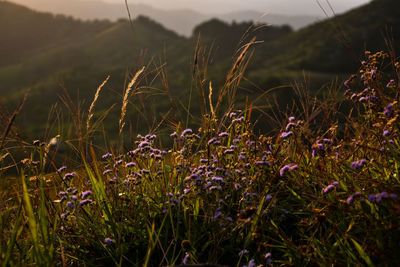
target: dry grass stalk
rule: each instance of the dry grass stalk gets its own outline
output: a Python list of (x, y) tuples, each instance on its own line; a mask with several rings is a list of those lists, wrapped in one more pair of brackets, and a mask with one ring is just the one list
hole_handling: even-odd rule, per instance
[(212, 87), (212, 83), (210, 80), (209, 87), (209, 100), (210, 110), (213, 118), (215, 118), (215, 114), (212, 102), (212, 94), (213, 90)]
[[(228, 73), (226, 81), (223, 87), (220, 91), (218, 95), (218, 100), (215, 107), (215, 112), (217, 112), (218, 111), (223, 99), (227, 93), (234, 81), (243, 77), (245, 70), (247, 67), (248, 61), (246, 61), (246, 58), (249, 53), (249, 50), (252, 45), (256, 43), (256, 39), (254, 36), (250, 41), (250, 42), (240, 48), (240, 49), (244, 48), (234, 63), (229, 73)], [(232, 93), (230, 98), (234, 97), (234, 93)]]
[(121, 135), (124, 125), (125, 125), (124, 120), (126, 113), (128, 101), (128, 98), (132, 89), (133, 85), (135, 84), (137, 80), (140, 75), (144, 71), (145, 67), (142, 67), (135, 75), (129, 84), (125, 92), (122, 105), (121, 111), (121, 115), (119, 123), (119, 132)]
[(107, 82), (109, 80), (110, 76), (108, 75), (106, 79), (103, 82), (97, 89), (93, 100), (90, 106), (88, 114), (87, 123), (88, 124), (86, 126), (88, 131), (90, 126), (90, 121), (92, 118), (94, 114), (93, 113), (94, 108), (95, 104), (96, 103), (99, 96), (99, 94), (102, 88)]
[(6, 138), (9, 133), (14, 122), (16, 117), (22, 108), (27, 98), (28, 94), (29, 93), (26, 93), (23, 99), (18, 106), (9, 119), (9, 120), (2, 136), (0, 147), (1, 150), (4, 146)]

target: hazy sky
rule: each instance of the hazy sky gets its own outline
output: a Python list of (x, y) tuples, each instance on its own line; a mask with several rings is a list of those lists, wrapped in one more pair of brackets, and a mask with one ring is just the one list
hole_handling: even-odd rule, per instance
[[(318, 5), (316, 0), (128, 0), (128, 3), (142, 3), (165, 9), (189, 8), (195, 10), (205, 13), (221, 13), (242, 10), (256, 10), (262, 12), (288, 14), (310, 14), (323, 16), (323, 12)], [(370, 1), (371, 0), (329, 0), (335, 12), (340, 13), (357, 6), (361, 5)], [(115, 3), (124, 3), (124, 0), (102, 0), (105, 1)], [(327, 8), (326, 0), (319, 0), (322, 5)]]

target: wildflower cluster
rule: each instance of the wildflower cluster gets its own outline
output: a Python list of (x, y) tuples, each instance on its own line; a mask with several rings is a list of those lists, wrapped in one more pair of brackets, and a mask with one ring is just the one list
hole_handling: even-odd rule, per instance
[[(30, 192), (40, 192), (40, 197), (34, 200), (35, 207), (42, 207), (37, 217), (32, 215), (29, 220), (31, 232), (38, 228), (31, 221), (50, 217), (53, 231), (49, 239), (44, 230), (50, 227), (40, 227), (42, 245), (56, 248), (58, 255), (66, 255), (59, 264), (75, 265), (78, 259), (89, 265), (169, 265), (177, 263), (194, 264), (209, 262), (231, 266), (306, 265), (372, 265), (372, 262), (390, 266), (397, 262), (391, 251), (399, 245), (399, 208), (400, 178), (398, 172), (400, 149), (397, 96), (399, 65), (394, 66), (396, 72), (391, 74), (379, 68), (388, 55), (382, 53), (368, 54), (360, 72), (345, 81), (345, 104), (351, 106), (355, 113), (347, 116), (345, 126), (339, 119), (318, 124), (326, 118), (322, 115), (313, 118), (317, 123), (308, 121), (306, 115), (290, 116), (279, 129), (268, 137), (255, 133), (250, 118), (251, 108), (226, 114), (221, 121), (208, 119), (200, 129), (181, 129), (179, 125), (170, 136), (171, 147), (158, 146), (161, 142), (156, 134), (136, 135), (133, 147), (111, 148), (97, 159), (95, 155), (85, 160), (82, 168), (72, 171), (65, 166), (56, 168), (48, 175), (53, 181), (53, 187), (44, 183), (35, 188), (40, 180), (28, 179), (30, 191), (25, 190), (24, 201), (28, 202)], [(25, 168), (34, 176), (42, 175), (38, 169), (44, 162), (33, 163), (38, 158), (36, 153), (25, 161)], [(51, 205), (46, 205), (43, 199), (53, 199)], [(38, 152), (42, 148), (39, 142), (34, 147)], [(23, 211), (28, 214), (32, 209), (28, 207)]]

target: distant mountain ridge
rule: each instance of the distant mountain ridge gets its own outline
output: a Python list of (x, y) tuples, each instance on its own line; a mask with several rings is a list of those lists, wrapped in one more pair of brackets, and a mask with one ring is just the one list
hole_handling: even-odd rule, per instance
[[(129, 4), (130, 10), (133, 17), (140, 15), (144, 15), (149, 17), (164, 25), (167, 28), (175, 31), (179, 34), (190, 36), (194, 27), (199, 24), (212, 18), (217, 18), (229, 22), (255, 21), (261, 17), (263, 13), (255, 11), (232, 12), (225, 14), (205, 14), (187, 9), (167, 10), (159, 9), (143, 4)], [(73, 16), (80, 19), (107, 19), (114, 20), (128, 17), (126, 8), (124, 4), (120, 4), (108, 3), (97, 0), (87, 0), (83, 1), (71, 0), (11, 0), (37, 10)], [(291, 16), (275, 14), (271, 14), (262, 18), (259, 22), (268, 23), (275, 25), (281, 25), (285, 24), (289, 25), (296, 30), (319, 20), (321, 18), (314, 16)]]

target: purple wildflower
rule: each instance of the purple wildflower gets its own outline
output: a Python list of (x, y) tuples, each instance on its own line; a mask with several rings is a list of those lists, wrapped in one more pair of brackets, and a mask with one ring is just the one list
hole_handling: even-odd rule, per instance
[(292, 122), (291, 122), (289, 123), (288, 123), (285, 129), (287, 131), (289, 131), (291, 128), (296, 126), (296, 124)]
[(267, 254), (263, 257), (267, 260), (267, 264), (269, 265), (272, 264), (272, 257), (271, 259), (272, 255), (271, 253), (265, 253)]
[(61, 167), (56, 171), (60, 173), (61, 172), (67, 169), (67, 167), (65, 166), (63, 166)]
[(392, 104), (390, 104), (386, 106), (384, 110), (383, 114), (388, 117), (391, 117), (393, 114), (394, 113), (392, 108), (393, 108)]
[(359, 192), (355, 192), (355, 193), (349, 196), (346, 200), (347, 204), (351, 205), (349, 204), (353, 203), (355, 197), (361, 195), (361, 193)]
[(255, 260), (253, 259), (251, 259), (248, 264), (249, 265), (245, 265), (242, 267), (253, 267), (257, 264), (255, 264)]
[(213, 218), (214, 220), (221, 216), (222, 214), (222, 212), (218, 211), (216, 211), (214, 217)]
[(157, 137), (157, 135), (153, 134), (154, 135), (147, 134), (149, 135), (146, 135), (145, 139), (148, 140), (155, 140)]
[(82, 207), (88, 204), (92, 203), (92, 200), (88, 199), (84, 199), (80, 201), (79, 206), (80, 207)]
[(139, 154), (140, 149), (138, 147), (137, 149), (129, 151), (128, 153), (127, 151), (127, 155), (132, 157), (136, 155), (138, 152)]
[(105, 175), (112, 172), (112, 170), (110, 169), (106, 169), (108, 170), (103, 171), (103, 175)]
[(231, 112), (229, 115), (230, 119), (231, 118), (237, 115), (235, 112)]
[(217, 140), (217, 138), (215, 137), (211, 138), (207, 143), (209, 145), (214, 144)]
[(114, 243), (114, 241), (110, 238), (106, 237), (108, 238), (105, 238), (104, 243), (107, 245), (113, 245)]
[(288, 164), (281, 168), (280, 171), (280, 176), (283, 177), (287, 171), (292, 171), (298, 169), (298, 165), (291, 163), (292, 164)]
[(66, 173), (63, 178), (65, 180), (71, 179), (72, 178), (76, 176), (76, 173), (74, 172), (70, 172), (72, 173)]
[(359, 169), (363, 168), (367, 161), (364, 159), (361, 160), (352, 162), (351, 165), (352, 168), (356, 170)]
[(64, 191), (60, 191), (59, 194), (60, 196), (64, 196), (68, 195), (68, 193)]
[(335, 186), (332, 184), (330, 185), (328, 185), (328, 186), (324, 188), (322, 192), (324, 193), (322, 194), (326, 194), (333, 190)]
[(121, 163), (122, 165), (123, 160), (119, 160), (115, 162), (113, 166), (116, 167), (120, 165)]
[(256, 165), (262, 166), (263, 165), (269, 166), (270, 164), (270, 163), (264, 160), (260, 161), (256, 161), (255, 164)]
[(292, 134), (293, 136), (293, 132), (291, 131), (287, 132), (285, 132), (281, 133), (280, 137), (281, 139), (285, 139), (291, 136)]
[(132, 162), (128, 162), (130, 163), (126, 163), (126, 167), (128, 168), (137, 166), (136, 165), (136, 163)]
[(189, 253), (186, 253), (182, 262), (185, 266), (187, 264), (190, 257)]
[(340, 184), (336, 181), (326, 187), (322, 190), (322, 194), (326, 194), (333, 190), (335, 186), (337, 186)]
[(212, 181), (217, 182), (225, 183), (225, 181), (222, 177), (218, 176), (214, 176), (213, 178), (212, 176)]
[(233, 120), (232, 119), (232, 123), (235, 123), (244, 121), (245, 117), (244, 119), (244, 116), (242, 116), (240, 117)]
[(150, 171), (146, 169), (143, 169), (141, 170), (142, 174), (150, 174)]
[(389, 198), (389, 194), (386, 192), (382, 192), (377, 194), (376, 193), (374, 201), (377, 203), (380, 203), (381, 202), (383, 198)]
[(231, 141), (236, 144), (240, 142), (240, 139), (236, 138)]
[(72, 195), (70, 198), (73, 200), (77, 200), (77, 196), (76, 195)]
[(85, 191), (81, 193), (81, 197), (82, 199), (86, 199), (88, 196), (92, 194), (92, 191), (88, 190)]
[(375, 196), (373, 195), (369, 195), (368, 200), (370, 202), (374, 202), (375, 200)]
[(73, 209), (74, 209), (74, 205), (73, 202), (69, 201), (66, 203), (66, 204), (68, 208)]
[(225, 149), (223, 153), (226, 154), (233, 154), (234, 152), (234, 150), (232, 149), (226, 149), (226, 151)]
[(326, 138), (322, 138), (324, 139), (317, 140), (318, 145), (319, 144), (324, 143), (330, 143), (328, 144), (332, 143), (332, 139)]
[(366, 102), (368, 99), (368, 97), (360, 97), (359, 100), (359, 102)]
[(150, 143), (146, 141), (142, 141), (144, 142), (140, 142), (138, 147), (141, 148), (150, 148)]
[(350, 195), (346, 200), (347, 204), (349, 204), (349, 205), (353, 202), (354, 198), (354, 195)]
[(386, 87), (390, 87), (395, 84), (395, 80), (393, 79), (392, 79), (387, 83)]
[(108, 152), (109, 153), (107, 153), (103, 155), (102, 156), (103, 161), (104, 160), (112, 157), (112, 154)]
[(61, 219), (66, 219), (67, 217), (70, 213), (70, 211), (66, 211), (66, 212), (61, 214)]
[(222, 132), (217, 136), (222, 137), (226, 137), (230, 135), (226, 132)]
[(390, 135), (390, 131), (388, 130), (384, 130), (383, 132), (383, 136), (386, 137), (388, 137)]
[(234, 186), (236, 190), (238, 190), (242, 188), (242, 186), (240, 184), (236, 183), (235, 182)]
[(175, 131), (169, 135), (171, 136), (169, 137), (175, 138), (179, 137), (178, 136), (176, 132)]
[(250, 252), (246, 249), (244, 249), (240, 251), (238, 255), (241, 256), (246, 254)]
[(289, 122), (292, 122), (296, 119), (294, 118), (296, 117), (292, 116), (288, 118)]
[(246, 144), (250, 147), (255, 145), (255, 142), (253, 141), (248, 141), (250, 140), (246, 141)]
[(193, 133), (192, 129), (188, 128), (189, 129), (185, 129), (181, 134), (181, 137), (183, 137), (189, 134), (192, 134)]
[(239, 155), (238, 157), (238, 161), (242, 161), (246, 159), (245, 158), (243, 155)]

